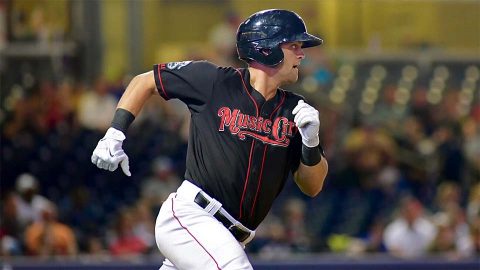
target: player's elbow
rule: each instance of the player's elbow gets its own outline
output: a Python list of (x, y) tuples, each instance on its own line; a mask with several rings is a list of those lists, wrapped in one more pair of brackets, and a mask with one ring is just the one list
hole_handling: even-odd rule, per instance
[(137, 75), (132, 79), (131, 84), (138, 86), (135, 88), (139, 89), (142, 89), (152, 95), (157, 93), (156, 89), (155, 80), (154, 76), (153, 71), (150, 71), (145, 73)]
[(295, 180), (297, 184), (300, 188), (303, 193), (311, 197), (315, 197), (322, 191), (323, 187), (328, 171), (328, 164), (325, 158), (320, 163), (316, 165), (311, 167), (302, 165), (300, 166), (298, 171), (295, 176)]
[(322, 191), (323, 187), (323, 182), (322, 180), (322, 184), (317, 186), (314, 186), (304, 190), (302, 190), (304, 194), (305, 194), (310, 197), (312, 197), (312, 198), (316, 196)]
[(302, 179), (297, 177), (296, 180), (297, 184), (302, 192), (306, 195), (310, 197), (314, 197), (316, 196), (322, 191), (324, 179), (308, 179), (304, 178)]

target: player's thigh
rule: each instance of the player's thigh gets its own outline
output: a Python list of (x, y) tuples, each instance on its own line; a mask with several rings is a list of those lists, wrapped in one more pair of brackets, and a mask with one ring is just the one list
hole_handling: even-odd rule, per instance
[(177, 199), (172, 196), (163, 205), (158, 217), (155, 230), (157, 244), (162, 254), (166, 257), (179, 269), (222, 269), (226, 270), (231, 269), (252, 269), (247, 257), (243, 248), (225, 227), (209, 214), (192, 202), (188, 202)]

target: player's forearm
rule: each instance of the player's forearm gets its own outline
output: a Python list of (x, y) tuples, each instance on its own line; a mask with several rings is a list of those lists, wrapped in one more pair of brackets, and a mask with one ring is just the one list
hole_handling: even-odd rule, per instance
[(153, 72), (149, 72), (138, 75), (132, 79), (124, 93), (121, 98), (116, 108), (124, 109), (130, 112), (135, 116), (140, 112), (146, 102), (152, 95), (157, 94)]
[(309, 196), (314, 197), (322, 190), (325, 179), (328, 172), (328, 162), (326, 158), (322, 157), (321, 161), (317, 164), (313, 166), (308, 166), (300, 163), (299, 167), (295, 175), (295, 180), (297, 184), (302, 191), (304, 193)]

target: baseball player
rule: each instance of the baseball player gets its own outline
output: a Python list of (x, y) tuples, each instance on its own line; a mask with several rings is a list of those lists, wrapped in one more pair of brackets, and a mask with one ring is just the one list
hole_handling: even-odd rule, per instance
[(120, 165), (124, 173), (130, 177), (128, 155), (121, 149), (127, 129), (149, 97), (158, 94), (166, 100), (177, 98), (187, 105), (191, 113), (191, 121), (186, 165), (185, 180), (175, 193), (171, 194), (163, 204), (157, 217), (155, 231), (157, 246), (166, 259), (160, 269), (253, 269), (243, 248), (255, 236), (255, 230), (267, 214), (289, 175), (293, 174), (296, 183), (305, 194), (315, 197), (322, 188), (328, 169), (328, 165), (319, 142), (319, 113), (300, 96), (278, 87), (297, 81), (300, 63), (306, 57), (302, 49), (323, 44), (321, 39), (307, 33), (304, 22), (296, 13), (285, 10), (265, 10), (252, 15), (238, 27), (237, 46), (239, 58), (248, 63), (248, 68), (219, 67), (206, 61), (182, 61), (155, 65), (152, 71), (137, 76), (131, 81), (119, 102), (112, 124), (93, 152), (92, 162), (100, 168), (113, 171)]

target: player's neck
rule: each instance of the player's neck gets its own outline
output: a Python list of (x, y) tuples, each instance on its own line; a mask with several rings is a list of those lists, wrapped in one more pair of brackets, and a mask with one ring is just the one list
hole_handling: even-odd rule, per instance
[(269, 70), (268, 68), (258, 68), (254, 66), (249, 66), (250, 78), (250, 83), (252, 87), (262, 94), (263, 97), (267, 100), (273, 98), (276, 94), (277, 90), (280, 85), (279, 81), (275, 79), (274, 72)]

